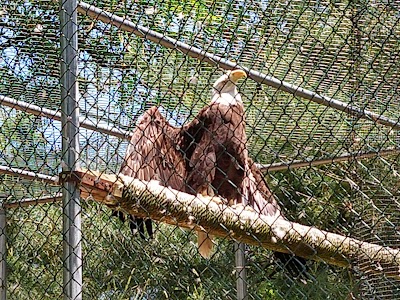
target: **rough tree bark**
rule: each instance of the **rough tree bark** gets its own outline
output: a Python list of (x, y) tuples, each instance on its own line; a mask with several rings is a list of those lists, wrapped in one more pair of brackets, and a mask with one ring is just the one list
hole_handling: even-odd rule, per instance
[(280, 252), (289, 252), (308, 259), (323, 261), (333, 265), (344, 267), (351, 267), (354, 261), (361, 260), (371, 261), (370, 267), (372, 272), (378, 272), (394, 278), (400, 279), (400, 251), (389, 247), (385, 247), (332, 233), (281, 219), (258, 214), (254, 211), (240, 207), (234, 208), (213, 202), (199, 195), (195, 196), (161, 186), (157, 181), (146, 182), (128, 177), (102, 174), (102, 175), (87, 171), (76, 173), (81, 182), (82, 195), (90, 196), (94, 200), (123, 210), (131, 214), (190, 229), (210, 231), (213, 235), (226, 238)]

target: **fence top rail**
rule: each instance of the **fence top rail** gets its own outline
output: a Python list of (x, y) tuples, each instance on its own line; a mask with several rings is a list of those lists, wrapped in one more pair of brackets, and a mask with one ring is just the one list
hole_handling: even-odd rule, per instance
[(365, 119), (400, 131), (400, 120), (393, 120), (382, 115), (365, 109), (360, 108), (350, 103), (346, 103), (336, 99), (322, 95), (281, 80), (258, 71), (242, 66), (235, 62), (223, 58), (196, 47), (192, 46), (140, 25), (134, 23), (128, 20), (89, 4), (82, 1), (78, 3), (78, 12), (92, 18), (117, 27), (122, 30), (130, 32), (142, 38), (159, 44), (167, 48), (182, 52), (184, 54), (217, 67), (227, 70), (239, 68), (245, 70), (249, 77), (258, 83), (268, 85), (282, 91), (287, 92), (297, 97), (303, 98), (324, 106), (330, 107), (361, 119)]
[[(211, 233), (217, 236), (233, 238), (238, 241), (276, 251), (287, 252), (309, 259), (323, 261), (333, 265), (344, 267), (350, 266), (359, 259), (372, 259), (381, 267), (377, 268), (371, 263), (370, 271), (386, 275), (395, 279), (400, 279), (400, 270), (395, 268), (400, 265), (399, 250), (366, 242), (315, 228), (288, 221), (278, 216), (268, 216), (260, 214), (252, 210), (247, 210), (242, 207), (230, 207), (218, 201), (214, 202), (199, 195), (192, 195), (163, 186), (157, 181), (144, 181), (126, 176), (107, 174), (86, 170), (74, 172), (81, 181), (81, 190), (93, 200), (101, 203), (120, 208), (133, 215), (158, 220), (165, 223), (190, 229), (197, 228), (206, 228)], [(114, 197), (104, 197), (110, 194)]]

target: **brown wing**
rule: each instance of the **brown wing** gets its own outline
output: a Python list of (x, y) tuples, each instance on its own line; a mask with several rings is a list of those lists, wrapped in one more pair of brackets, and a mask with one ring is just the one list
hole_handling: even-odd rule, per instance
[[(186, 176), (186, 170), (184, 161), (184, 157), (176, 145), (180, 139), (181, 129), (171, 126), (161, 114), (155, 106), (145, 112), (135, 130), (129, 144), (120, 172), (121, 174), (143, 180), (158, 180), (162, 184), (178, 190), (183, 190)], [(148, 219), (145, 220), (131, 215), (129, 217), (129, 225), (133, 234), (138, 231), (141, 237), (145, 240), (145, 227), (150, 239), (153, 235), (152, 222)], [(119, 211), (114, 211), (113, 215), (119, 217), (122, 221), (126, 220), (124, 214)]]
[(266, 215), (275, 216), (282, 216), (281, 213), (280, 208), (275, 198), (266, 183), (262, 173), (261, 172), (249, 156), (247, 160), (248, 164), (248, 176), (246, 176), (243, 182), (243, 193), (245, 196), (248, 204), (255, 209), (258, 213)]
[(183, 190), (186, 176), (186, 169), (183, 156), (176, 146), (176, 142), (179, 138), (181, 129), (171, 126), (165, 118), (160, 113), (156, 107), (152, 107), (144, 113), (134, 132), (127, 150), (120, 172), (121, 174), (147, 181), (152, 179), (160, 181), (163, 185), (171, 187), (178, 190)]

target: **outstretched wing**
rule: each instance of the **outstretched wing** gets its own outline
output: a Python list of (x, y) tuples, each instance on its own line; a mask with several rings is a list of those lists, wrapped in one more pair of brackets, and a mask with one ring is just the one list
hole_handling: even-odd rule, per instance
[[(183, 190), (185, 184), (186, 170), (183, 156), (179, 151), (176, 145), (180, 138), (180, 129), (171, 126), (165, 118), (160, 113), (155, 106), (145, 112), (135, 130), (131, 139), (125, 155), (124, 161), (121, 167), (120, 174), (147, 181), (152, 180), (157, 180), (162, 184), (178, 190)], [(153, 233), (151, 219), (144, 220), (131, 215), (129, 217), (130, 227), (133, 233), (138, 230), (142, 238), (145, 238), (144, 231), (144, 224), (151, 239)], [(122, 212), (115, 212), (112, 214), (118, 216), (123, 222), (125, 218)]]
[(134, 132), (127, 150), (124, 161), (121, 167), (120, 173), (124, 175), (147, 181), (152, 180), (158, 180), (162, 184), (181, 191), (185, 183), (186, 171), (184, 160), (182, 155), (177, 148), (177, 140), (179, 139), (180, 129), (171, 126), (165, 118), (160, 113), (156, 107), (152, 107), (144, 113)]

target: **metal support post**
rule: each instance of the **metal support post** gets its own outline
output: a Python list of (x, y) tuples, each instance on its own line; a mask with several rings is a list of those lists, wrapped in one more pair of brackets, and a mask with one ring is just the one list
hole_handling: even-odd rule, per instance
[[(77, 84), (78, 64), (77, 13), (77, 0), (61, 0), (60, 18), (61, 34), (61, 99), (62, 145), (63, 154), (62, 163), (64, 172), (70, 172), (76, 170), (79, 157), (79, 112)], [(81, 237), (81, 215), (80, 194), (78, 183), (74, 181), (68, 181), (63, 184), (63, 261), (64, 265), (63, 274), (63, 290), (64, 300), (82, 300), (82, 260)]]
[[(237, 292), (237, 300), (247, 300), (248, 298), (248, 292), (246, 272), (246, 262), (245, 253), (246, 245), (243, 243), (235, 242), (235, 249), (234, 247), (235, 257), (236, 276), (237, 280), (236, 282)], [(247, 200), (243, 198), (243, 204), (247, 206)]]
[(0, 299), (5, 300), (6, 298), (6, 261), (7, 254), (6, 239), (6, 214), (4, 208), (0, 208)]
[(236, 269), (237, 285), (236, 283), (237, 289), (237, 299), (240, 300), (247, 300), (248, 298), (247, 282), (246, 273), (245, 249), (246, 244), (242, 243), (235, 242), (235, 261)]

